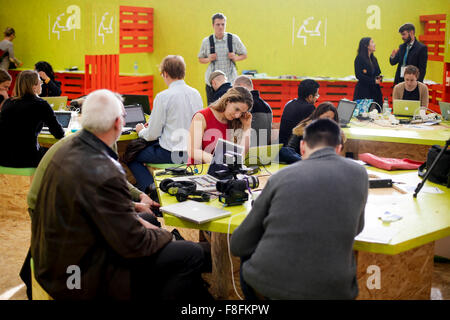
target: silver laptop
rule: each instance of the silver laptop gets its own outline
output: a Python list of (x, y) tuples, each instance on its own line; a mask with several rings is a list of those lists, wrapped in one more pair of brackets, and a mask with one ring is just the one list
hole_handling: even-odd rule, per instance
[(397, 100), (393, 100), (393, 114), (397, 116), (407, 116), (411, 117), (414, 116), (417, 109), (420, 109), (420, 101), (412, 100), (405, 100), (395, 99)]
[(58, 110), (66, 110), (68, 98), (67, 96), (58, 96), (54, 97), (40, 97), (45, 100), (49, 103), (53, 110), (57, 111)]
[(160, 209), (163, 213), (167, 213), (172, 215), (195, 223), (200, 224), (224, 217), (230, 216), (231, 212), (202, 203), (192, 200), (188, 200), (183, 202), (161, 207)]
[(441, 114), (444, 120), (449, 121), (450, 119), (450, 103), (448, 102), (444, 102), (440, 101), (439, 104), (441, 112)]
[(269, 165), (278, 155), (283, 144), (275, 144), (271, 145), (268, 145), (251, 147), (245, 158), (245, 165), (247, 166), (256, 165), (260, 166), (261, 165)]
[(126, 131), (135, 130), (135, 128), (137, 124), (141, 123), (145, 124), (146, 122), (145, 114), (141, 105), (126, 105), (125, 108), (126, 115), (125, 118), (125, 124), (123, 128), (122, 127), (122, 132)]
[(347, 127), (347, 126), (351, 119), (353, 115), (354, 109), (356, 108), (357, 104), (355, 101), (351, 101), (346, 99), (341, 99), (338, 104), (337, 110), (339, 119), (339, 123), (340, 127)]
[(243, 164), (243, 156), (244, 148), (238, 145), (222, 139), (218, 139), (214, 152), (212, 161), (209, 166), (207, 174), (205, 175), (187, 176), (170, 178), (175, 181), (192, 181), (196, 183), (198, 191), (216, 191), (216, 182), (219, 180), (232, 178), (232, 174), (228, 170), (228, 165), (233, 164), (234, 161), (241, 165)]
[[(71, 111), (54, 111), (56, 118), (59, 123), (62, 127), (66, 134), (69, 129), (70, 123), (71, 123), (72, 113)], [(48, 127), (44, 126), (41, 131), (40, 133), (43, 134), (51, 134)]]

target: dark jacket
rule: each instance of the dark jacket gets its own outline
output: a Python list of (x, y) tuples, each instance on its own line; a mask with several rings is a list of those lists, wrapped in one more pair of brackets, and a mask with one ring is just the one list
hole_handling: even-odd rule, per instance
[(26, 95), (20, 99), (13, 99), (11, 98), (4, 102), (0, 114), (0, 148), (2, 151), (0, 155), (0, 165), (11, 167), (37, 167), (42, 155), (37, 138), (44, 124), (48, 126), (51, 133), (55, 138), (60, 139), (64, 136), (64, 131), (58, 122), (52, 109), (48, 103), (42, 99), (34, 95)]
[(292, 133), (292, 129), (299, 124), (299, 122), (308, 117), (315, 109), (314, 105), (310, 104), (303, 99), (298, 98), (292, 100), (288, 102), (284, 108), (281, 119), (279, 135), (279, 141), (284, 145), (286, 145)]
[(251, 127), (255, 130), (257, 139), (251, 139), (252, 146), (258, 145), (269, 145), (271, 141), (271, 130), (273, 114), (272, 115), (272, 110), (268, 103), (261, 99), (258, 90), (252, 90), (251, 92), (253, 99), (253, 106), (251, 111), (252, 115), (252, 122)]
[(248, 259), (241, 265), (242, 279), (263, 296), (274, 299), (354, 299), (358, 293), (358, 285), (356, 275), (356, 263), (353, 250), (354, 239), (364, 228), (364, 211), (368, 194), (368, 176), (364, 167), (336, 154), (334, 148), (326, 147), (315, 152), (307, 159), (288, 166), (270, 177), (264, 189), (255, 201), (250, 213), (233, 233), (230, 248), (233, 255)]
[(61, 89), (61, 82), (54, 80), (50, 80), (48, 84), (47, 85), (44, 81), (42, 84), (42, 92), (40, 96), (43, 97), (49, 97), (60, 96), (62, 92)]
[(360, 99), (372, 99), (380, 105), (381, 108), (383, 102), (381, 90), (380, 86), (376, 82), (376, 77), (380, 75), (381, 73), (376, 57), (372, 55), (371, 60), (372, 63), (370, 63), (368, 58), (365, 59), (359, 55), (355, 58), (354, 65), (355, 71), (355, 75), (358, 80), (358, 82), (355, 87), (353, 99), (354, 101)]
[[(427, 46), (420, 42), (416, 38), (413, 45), (409, 51), (408, 54), (406, 65), (414, 65), (419, 69), (420, 73), (418, 81), (423, 82), (426, 72), (427, 63), (428, 55), (428, 51)], [(389, 59), (391, 65), (398, 64), (395, 76), (394, 83), (395, 84), (402, 82), (405, 79), (400, 77), (401, 66), (402, 66), (404, 56), (406, 52), (407, 44), (408, 43), (404, 43), (399, 46), (399, 50), (395, 56)]]
[(232, 86), (230, 82), (225, 82), (227, 83), (223, 83), (216, 91), (215, 90), (212, 98), (213, 103), (214, 102), (224, 95)]
[[(138, 220), (125, 178), (125, 172), (117, 160), (117, 155), (92, 133), (83, 130), (78, 136), (67, 142), (54, 153), (42, 178), (41, 187), (37, 197), (35, 211), (31, 213), (32, 223), (31, 254), (34, 260), (36, 279), (47, 292), (55, 299), (91, 299), (95, 298), (130, 299), (130, 262), (136, 258), (151, 256), (171, 241), (172, 235), (164, 229), (146, 229)], [(81, 277), (81, 289), (68, 289), (67, 282), (71, 283), (69, 278), (74, 272), (68, 272), (68, 266), (78, 266)]]

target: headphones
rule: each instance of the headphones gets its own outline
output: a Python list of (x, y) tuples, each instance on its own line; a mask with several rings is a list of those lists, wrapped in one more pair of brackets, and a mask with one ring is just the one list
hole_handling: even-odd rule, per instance
[(173, 196), (176, 196), (177, 201), (182, 202), (187, 200), (191, 200), (199, 202), (206, 202), (210, 201), (210, 196), (208, 193), (196, 190), (196, 183), (191, 181), (175, 181), (171, 179), (165, 179), (161, 181), (159, 186), (162, 191), (167, 193)]

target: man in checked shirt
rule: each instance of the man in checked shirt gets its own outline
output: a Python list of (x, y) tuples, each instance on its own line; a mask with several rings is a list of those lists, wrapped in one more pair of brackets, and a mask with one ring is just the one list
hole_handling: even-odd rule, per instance
[(199, 54), (198, 53), (199, 62), (203, 64), (209, 64), (205, 74), (205, 78), (207, 98), (208, 105), (213, 102), (212, 98), (214, 91), (209, 82), (209, 75), (216, 70), (220, 70), (224, 72), (229, 82), (232, 83), (237, 76), (236, 62), (247, 58), (247, 49), (237, 35), (225, 32), (226, 26), (226, 17), (221, 13), (217, 13), (212, 16), (212, 23), (214, 31), (214, 34), (203, 39)]

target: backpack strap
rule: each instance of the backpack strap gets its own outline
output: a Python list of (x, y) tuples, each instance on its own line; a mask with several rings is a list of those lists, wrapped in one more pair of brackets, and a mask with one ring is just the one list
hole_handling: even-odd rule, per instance
[(210, 54), (214, 54), (215, 52), (215, 46), (214, 39), (214, 35), (210, 35), (209, 37), (210, 49)]
[(233, 46), (232, 42), (233, 36), (231, 33), (228, 33), (227, 36), (227, 40), (228, 50), (229, 52), (233, 52)]

